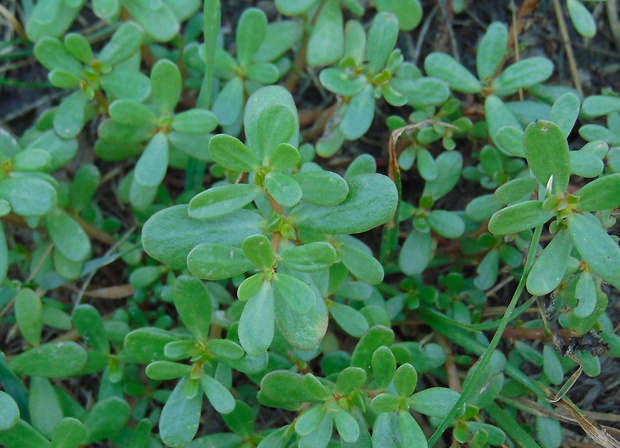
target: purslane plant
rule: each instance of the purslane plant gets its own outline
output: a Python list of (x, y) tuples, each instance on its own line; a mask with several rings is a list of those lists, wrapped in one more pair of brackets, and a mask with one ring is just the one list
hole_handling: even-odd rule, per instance
[[(25, 37), (53, 86), (70, 90), (57, 106), (46, 111), (18, 138), (0, 129), (0, 280), (0, 321), (8, 342), (0, 357), (0, 445), (12, 448), (101, 446), (156, 447), (388, 447), (433, 446), (451, 428), (452, 443), (480, 447), (512, 445), (552, 448), (564, 445), (560, 422), (540, 414), (558, 402), (611, 447), (616, 441), (570, 401), (580, 375), (601, 376), (604, 356), (620, 356), (620, 339), (606, 310), (620, 284), (620, 249), (613, 233), (620, 201), (620, 161), (617, 130), (620, 102), (612, 90), (581, 99), (568, 88), (540, 84), (551, 79), (553, 64), (545, 56), (514, 61), (505, 24), (490, 23), (476, 53), (476, 77), (449, 55), (434, 52), (426, 57), (423, 71), (405, 59), (397, 45), (399, 33), (418, 27), (423, 13), (418, 0), (375, 0), (376, 13), (353, 0), (276, 0), (272, 9), (292, 19), (269, 21), (270, 11), (248, 7), (240, 16), (231, 43), (220, 34), (220, 1), (205, 0), (203, 17), (197, 14), (201, 1), (84, 0), (41, 0), (33, 6), (25, 2)], [(316, 121), (324, 136), (316, 142), (299, 127), (309, 82), (336, 95), (336, 104)], [(566, 4), (580, 34), (592, 35), (591, 23), (578, 0)], [(105, 22), (100, 33), (82, 35), (72, 21), (94, 15)], [(371, 130), (385, 136), (386, 153), (372, 152), (363, 136)], [(306, 80), (304, 88), (290, 92), (275, 84), (288, 73)]]

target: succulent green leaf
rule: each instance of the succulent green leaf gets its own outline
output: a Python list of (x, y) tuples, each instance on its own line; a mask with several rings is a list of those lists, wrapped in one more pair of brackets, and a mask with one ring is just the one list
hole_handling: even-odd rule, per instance
[(80, 211), (87, 207), (88, 204), (92, 199), (98, 187), (101, 175), (97, 167), (92, 164), (83, 164), (77, 172), (73, 180), (70, 193), (71, 201), (71, 206), (73, 210)]
[(93, 59), (93, 55), (91, 47), (87, 39), (80, 34), (76, 33), (70, 33), (65, 36), (64, 41), (65, 47), (67, 50), (74, 58), (83, 63), (88, 63)]
[(336, 429), (342, 440), (346, 443), (355, 443), (359, 438), (360, 432), (360, 428), (358, 423), (352, 415), (348, 411), (341, 409), (334, 413), (334, 421)]
[(620, 111), (620, 98), (611, 96), (593, 95), (585, 99), (582, 106), (582, 111), (584, 115), (594, 117), (609, 114), (613, 112)]
[[(326, 401), (332, 398), (332, 393), (330, 389), (324, 384), (315, 376), (311, 373), (307, 373), (303, 378), (302, 383), (304, 390), (316, 400), (321, 401)], [(311, 432), (314, 428), (306, 432), (308, 433)]]
[(304, 272), (315, 272), (327, 269), (336, 261), (337, 257), (336, 251), (332, 245), (326, 242), (314, 242), (299, 246), (291, 245), (280, 251), (278, 255), (281, 263), (291, 268)]
[(237, 55), (237, 60), (241, 66), (248, 66), (252, 61), (264, 39), (267, 31), (267, 18), (264, 12), (257, 8), (250, 8), (245, 10), (241, 16), (237, 25), (236, 43)]
[(363, 368), (351, 366), (352, 367), (347, 367), (340, 372), (337, 379), (336, 392), (341, 395), (346, 395), (350, 394), (356, 390), (362, 388), (367, 381), (367, 373)]
[(163, 381), (181, 378), (182, 377), (191, 373), (191, 366), (187, 364), (181, 364), (176, 362), (166, 361), (154, 361), (147, 366), (145, 370), (146, 375), (151, 379), (159, 381)]
[(543, 57), (533, 57), (519, 61), (503, 70), (499, 77), (493, 80), (493, 89), (500, 95), (540, 83), (548, 79), (551, 75), (553, 71), (553, 64), (550, 59)]
[(44, 215), (51, 211), (56, 205), (57, 201), (57, 195), (56, 191), (52, 185), (44, 180), (33, 177), (24, 177), (23, 176), (6, 178), (0, 181), (0, 198), (5, 199), (10, 203), (12, 212), (22, 216), (39, 216)]
[(268, 24), (266, 34), (262, 43), (254, 57), (254, 61), (261, 62), (268, 62), (276, 60), (283, 55), (298, 42), (299, 42), (303, 35), (303, 28), (301, 24), (295, 21), (287, 20), (284, 20)]
[(615, 173), (598, 178), (582, 187), (577, 193), (579, 200), (575, 208), (582, 212), (614, 209), (620, 206), (620, 173)]
[(151, 83), (152, 87), (151, 100), (162, 114), (172, 114), (174, 111), (179, 100), (182, 88), (182, 84), (181, 75), (176, 64), (166, 59), (162, 59), (155, 64), (151, 72)]
[(241, 359), (245, 353), (241, 346), (235, 342), (227, 339), (213, 339), (208, 343), (209, 350), (212, 354), (218, 357), (235, 360), (237, 359)]
[(54, 428), (51, 439), (53, 448), (76, 448), (81, 445), (87, 435), (87, 431), (83, 423), (75, 418), (67, 417), (61, 420)]
[(465, 224), (461, 217), (456, 213), (444, 210), (432, 210), (428, 216), (428, 222), (432, 229), (440, 235), (446, 238), (453, 239), (459, 238), (463, 235), (465, 228)]
[[(193, 439), (199, 427), (201, 412), (203, 395), (199, 393), (190, 399), (186, 398), (184, 391), (187, 381), (194, 381), (187, 376), (181, 379), (177, 384), (166, 402), (162, 410), (159, 423), (160, 436), (164, 443), (171, 447), (184, 447)], [(178, 423), (183, 421), (183, 425)]]
[(401, 399), (397, 396), (390, 393), (381, 393), (373, 398), (370, 404), (371, 410), (377, 413), (390, 413), (396, 411), (401, 403)]
[(78, 90), (65, 97), (56, 111), (53, 122), (55, 131), (63, 138), (68, 139), (76, 137), (82, 129), (86, 120), (85, 117), (85, 109), (89, 101), (86, 95), (82, 91)]
[(45, 37), (38, 41), (34, 48), (34, 54), (38, 61), (46, 68), (51, 71), (56, 70), (61, 70), (79, 78), (83, 72), (82, 64), (69, 53), (61, 41), (57, 39), (49, 37)]
[[(489, 136), (495, 145), (502, 148), (503, 146), (498, 139), (498, 130), (504, 127), (514, 128), (520, 131), (523, 129), (520, 123), (516, 117), (501, 99), (495, 95), (489, 95), (485, 100), (484, 106), (485, 110), (485, 114)], [(520, 148), (515, 142), (506, 149), (516, 153), (515, 155), (520, 154)], [(508, 131), (513, 133), (509, 136), (512, 142), (517, 139), (515, 131)]]
[(298, 445), (299, 448), (310, 448), (320, 446), (327, 446), (332, 436), (333, 428), (333, 412), (327, 412), (315, 430), (309, 434), (300, 438)]
[(414, 367), (409, 363), (405, 363), (399, 367), (396, 371), (394, 375), (394, 385), (397, 392), (400, 397), (407, 397), (411, 396), (414, 392), (417, 384), (418, 376), (416, 371)]
[(521, 199), (527, 195), (531, 195), (536, 189), (538, 185), (537, 179), (533, 177), (524, 177), (520, 178), (514, 179), (498, 187), (495, 192), (495, 196), (500, 203), (509, 204)]
[(288, 409), (293, 407), (298, 408), (304, 402), (312, 401), (313, 399), (302, 386), (303, 376), (298, 373), (282, 370), (278, 370), (267, 373), (260, 382), (260, 387), (259, 400), (261, 394), (280, 403), (289, 405)]
[(526, 288), (532, 295), (541, 296), (548, 294), (556, 288), (564, 276), (564, 272), (568, 263), (570, 253), (573, 246), (571, 242), (569, 234), (566, 230), (562, 230), (555, 235), (551, 241), (540, 254), (536, 260), (527, 278)]
[(347, 196), (349, 189), (348, 185), (344, 179), (336, 173), (328, 171), (309, 171), (297, 173), (293, 175), (293, 179), (300, 185), (302, 192), (302, 200), (311, 204), (326, 206), (332, 206), (340, 204)]
[(403, 446), (412, 446), (423, 448), (427, 448), (428, 444), (424, 433), (414, 418), (408, 411), (403, 410), (399, 412), (399, 423), (400, 431), (403, 442)]
[(202, 243), (193, 248), (189, 253), (187, 257), (187, 265), (191, 273), (197, 277), (202, 279), (213, 280), (220, 280), (229, 278), (244, 273), (252, 268), (252, 264), (245, 256), (240, 248), (229, 244), (215, 243)]
[(503, 204), (499, 202), (493, 194), (489, 194), (485, 195), (482, 195), (475, 198), (467, 204), (465, 211), (467, 217), (475, 221), (482, 222), (486, 221), (496, 212), (503, 208)]
[(422, 8), (418, 0), (375, 0), (375, 6), (378, 11), (383, 11), (392, 13), (398, 18), (399, 31), (410, 31), (416, 28), (420, 24), (422, 17)]
[(215, 379), (207, 375), (203, 375), (200, 379), (201, 386), (205, 394), (216, 411), (222, 414), (230, 414), (235, 408), (235, 399), (227, 388)]
[(372, 123), (374, 116), (375, 106), (374, 89), (371, 84), (367, 84), (362, 91), (353, 97), (349, 103), (344, 116), (339, 126), (339, 130), (347, 140), (356, 140), (366, 133)]
[(317, 3), (317, 0), (276, 0), (275, 4), (279, 12), (285, 15), (294, 16), (302, 14), (308, 10), (313, 4)]
[(543, 348), (543, 370), (545, 374), (552, 384), (558, 385), (562, 383), (564, 376), (564, 372), (557, 352), (553, 346), (546, 344)]
[(86, 365), (87, 361), (87, 353), (81, 346), (74, 342), (66, 342), (48, 343), (31, 349), (14, 357), (9, 364), (9, 366), (13, 372), (19, 375), (30, 376), (38, 376), (50, 378), (66, 377), (78, 374)]
[(354, 276), (363, 281), (371, 285), (379, 284), (383, 280), (384, 274), (383, 265), (371, 255), (370, 255), (356, 248), (347, 245), (343, 245), (338, 248), (338, 253), (341, 261)]
[(595, 283), (595, 281), (592, 275), (588, 270), (581, 273), (578, 280), (575, 291), (575, 297), (578, 301), (577, 307), (574, 308), (573, 312), (576, 317), (581, 318), (586, 318), (592, 314), (595, 311), (598, 299), (598, 289)]
[(322, 85), (328, 90), (340, 96), (351, 97), (356, 95), (362, 91), (367, 84), (367, 78), (364, 76), (358, 76), (352, 77), (348, 74), (340, 69), (334, 68), (327, 68), (322, 70), (319, 76)]
[(26, 341), (33, 346), (37, 346), (41, 343), (42, 319), (42, 305), (40, 297), (32, 290), (27, 288), (22, 288), (17, 294), (15, 298), (15, 315), (19, 329)]
[(59, 209), (57, 209), (47, 215), (45, 221), (50, 237), (60, 252), (69, 260), (75, 262), (80, 262), (87, 259), (91, 251), (90, 240), (80, 225), (70, 216), (65, 212)]
[(499, 147), (504, 151), (510, 155), (518, 157), (525, 157), (523, 146), (523, 131), (514, 127), (508, 126), (503, 126), (496, 130), (495, 139)]
[(407, 104), (417, 109), (421, 109), (430, 106), (438, 106), (444, 103), (448, 98), (450, 94), (450, 90), (447, 84), (443, 81), (438, 79), (427, 77), (423, 77), (415, 79), (403, 78), (396, 77), (391, 80), (390, 85), (401, 93), (407, 97)]
[[(140, 47), (143, 43), (145, 35), (144, 29), (133, 21), (125, 21), (118, 27), (110, 39), (98, 55), (99, 60), (112, 66), (116, 66), (125, 61), (138, 52)], [(118, 0), (113, 0), (118, 6)]]
[(93, 0), (93, 11), (97, 17), (104, 19), (109, 19), (113, 17), (118, 13), (120, 8), (120, 4), (119, 0)]
[(153, 361), (162, 360), (169, 360), (164, 354), (164, 347), (169, 343), (178, 341), (178, 338), (172, 333), (159, 328), (149, 327), (143, 327), (126, 334), (124, 341), (124, 349), (132, 362), (139, 364), (148, 364)]
[(218, 123), (216, 117), (209, 111), (202, 109), (192, 109), (180, 113), (174, 116), (171, 123), (172, 127), (175, 131), (196, 134), (201, 134), (208, 133), (214, 130)]
[(209, 220), (222, 217), (230, 214), (244, 207), (253, 201), (260, 192), (260, 188), (256, 185), (244, 184), (233, 184), (213, 187), (195, 196), (190, 202), (188, 208), (188, 214), (190, 218), (201, 220)]
[(285, 150), (284, 147), (278, 151), (276, 149), (280, 144), (289, 142), (293, 136), (298, 126), (297, 116), (295, 110), (282, 104), (274, 104), (261, 110), (258, 120), (257, 127), (257, 148), (260, 154), (269, 161), (274, 157), (276, 152), (281, 152)]
[(477, 73), (480, 80), (485, 80), (488, 82), (494, 78), (499, 67), (505, 56), (508, 38), (508, 30), (504, 24), (497, 22), (493, 22), (488, 27), (483, 37), (480, 42), (476, 58), (476, 63)]
[(253, 356), (257, 356), (265, 352), (271, 344), (274, 336), (275, 325), (274, 320), (274, 291), (270, 283), (263, 283), (258, 293), (247, 301), (240, 318), (238, 331), (241, 345), (248, 354)]
[(477, 277), (474, 280), (474, 285), (481, 290), (486, 290), (491, 288), (495, 283), (497, 279), (499, 264), (499, 251), (495, 248), (487, 253), (476, 268)]
[(15, 425), (10, 430), (4, 431), (0, 431), (0, 444), (7, 448), (47, 448), (51, 446), (49, 441), (38, 431), (33, 428), (32, 426), (22, 419), (19, 419)]
[(187, 213), (187, 205), (180, 205), (165, 209), (153, 215), (143, 227), (142, 242), (146, 252), (154, 258), (176, 269), (186, 266), (186, 257), (193, 248), (202, 243), (212, 243), (240, 245), (246, 237), (262, 232), (259, 226), (260, 215), (247, 210), (240, 210), (224, 217), (206, 221), (201, 221), (190, 218)]
[(264, 165), (275, 171), (284, 171), (295, 165), (299, 160), (300, 155), (298, 149), (287, 143), (282, 143), (266, 148)]
[(384, 346), (375, 350), (372, 356), (371, 361), (372, 369), (375, 380), (375, 385), (377, 389), (385, 389), (392, 381), (396, 368), (396, 361), (391, 349)]
[(568, 186), (570, 174), (570, 159), (569, 155), (568, 144), (559, 126), (552, 122), (544, 120), (540, 120), (529, 125), (525, 130), (524, 139), (525, 155), (530, 168), (542, 184), (546, 185), (552, 175), (553, 177), (553, 192), (558, 193), (563, 193)]
[(579, 214), (575, 213), (567, 219), (568, 227), (572, 240), (583, 259), (593, 271), (615, 287), (618, 288), (620, 284), (620, 248), (616, 242), (609, 236), (596, 217), (589, 213)]
[(488, 228), (494, 235), (505, 235), (519, 232), (530, 229), (543, 224), (553, 217), (555, 213), (553, 210), (543, 210), (541, 201), (531, 200), (512, 205), (497, 212), (490, 219)]
[(16, 425), (20, 417), (19, 409), (15, 401), (10, 395), (3, 391), (0, 391), (0, 432), (9, 430)]
[[(248, 100), (244, 114), (244, 125), (247, 141), (247, 146), (258, 155), (264, 156), (265, 154), (261, 148), (268, 146), (277, 146), (277, 144), (282, 143), (282, 136), (291, 131), (290, 124), (270, 123), (269, 117), (274, 119), (287, 116), (284, 120), (293, 116), (295, 120), (295, 125), (289, 140), (284, 142), (296, 147), (299, 145), (299, 124), (296, 112), (297, 108), (291, 95), (283, 86), (268, 86), (255, 91)], [(261, 120), (264, 111), (276, 105), (287, 106), (291, 111), (275, 108), (270, 112)], [(265, 131), (269, 134), (274, 133), (273, 137), (264, 134)]]
[(137, 101), (125, 99), (120, 99), (113, 102), (110, 106), (109, 110), (110, 116), (115, 122), (135, 127), (145, 125), (150, 125), (154, 129), (157, 122), (157, 117), (151, 109)]
[(407, 275), (414, 275), (422, 273), (430, 261), (432, 255), (431, 251), (432, 247), (432, 237), (430, 232), (421, 232), (414, 228), (407, 237), (401, 249), (399, 257), (399, 265), (403, 273)]
[(342, 234), (361, 233), (384, 223), (391, 219), (396, 209), (397, 197), (396, 189), (392, 181), (385, 176), (378, 174), (363, 174), (350, 178), (347, 182), (349, 186), (349, 193), (346, 199), (336, 206), (318, 206), (303, 202), (292, 210), (290, 217), (299, 229), (314, 232), (334, 234)]
[(199, 341), (206, 341), (209, 336), (209, 332), (212, 310), (211, 300), (207, 289), (201, 281), (193, 277), (182, 275), (175, 280), (172, 297), (176, 308), (183, 323), (190, 333)]
[(369, 374), (371, 373), (372, 363), (372, 355), (376, 349), (382, 346), (390, 347), (394, 341), (394, 334), (391, 329), (383, 326), (374, 326), (369, 329), (360, 339), (353, 352), (351, 360), (351, 365), (355, 367), (359, 367), (363, 369)]
[(280, 76), (280, 72), (277, 66), (271, 63), (263, 62), (258, 62), (250, 65), (246, 70), (245, 75), (247, 79), (258, 83), (265, 84), (272, 84), (276, 83)]
[(131, 2), (123, 5), (128, 11), (131, 17), (138, 22), (148, 36), (158, 42), (167, 42), (171, 40), (179, 34), (179, 22), (169, 7), (161, 1), (157, 2)]
[(326, 410), (326, 406), (315, 406), (303, 412), (295, 422), (295, 432), (301, 436), (305, 436), (315, 431), (325, 416)]
[(439, 387), (433, 387), (420, 391), (413, 395), (409, 401), (412, 409), (425, 415), (438, 418), (445, 418), (456, 403), (460, 396), (458, 392), (447, 388)]
[(272, 268), (275, 262), (275, 259), (271, 243), (268, 237), (262, 234), (258, 234), (249, 237), (244, 240), (242, 247), (243, 252), (250, 262), (252, 262), (257, 269), (262, 270), (266, 270)]
[(101, 77), (101, 86), (109, 98), (114, 99), (123, 99), (140, 102), (145, 100), (151, 94), (151, 83), (149, 78), (145, 75), (139, 72), (135, 72), (126, 70), (122, 70), (119, 68)]
[(84, 342), (97, 351), (105, 353), (109, 352), (109, 344), (103, 320), (98, 311), (92, 305), (84, 304), (76, 307), (73, 312), (72, 319), (74, 325), (76, 329), (84, 338)]
[(583, 150), (571, 151), (570, 150), (569, 155), (571, 169), (571, 173), (582, 177), (591, 178), (599, 176), (603, 172), (605, 165), (599, 156), (592, 152), (588, 152)]
[(552, 107), (549, 119), (558, 125), (562, 131), (565, 138), (569, 138), (568, 137), (578, 117), (580, 108), (580, 100), (578, 96), (571, 92), (567, 92), (559, 97), (554, 103)]
[(427, 74), (447, 82), (451, 89), (465, 93), (476, 93), (480, 92), (482, 87), (480, 81), (473, 76), (474, 75), (451, 56), (444, 53), (434, 52), (427, 56), (424, 63), (424, 67)]
[(242, 79), (237, 77), (232, 77), (224, 86), (215, 100), (213, 105), (212, 110), (220, 125), (225, 126), (232, 125), (238, 121), (242, 114), (245, 100), (244, 99), (244, 88)]
[(50, 153), (42, 149), (34, 148), (30, 148), (19, 152), (12, 158), (12, 169), (16, 171), (28, 172), (43, 171), (47, 171), (52, 161), (52, 157)]
[(213, 136), (209, 143), (209, 150), (214, 160), (225, 169), (233, 171), (248, 172), (252, 172), (257, 165), (256, 158), (253, 152), (244, 145), (241, 141), (234, 137), (224, 134)]
[(302, 195), (301, 187), (297, 183), (291, 176), (277, 171), (272, 171), (265, 176), (264, 183), (264, 187), (275, 200), (284, 207), (292, 207), (298, 204), (301, 199)]
[(580, 35), (587, 38), (593, 37), (596, 33), (596, 23), (592, 15), (582, 2), (575, 0), (567, 0), (567, 6), (570, 18), (575, 28)]
[(361, 313), (352, 307), (336, 302), (329, 307), (330, 314), (339, 326), (348, 334), (354, 337), (360, 337), (368, 330), (369, 326), (367, 321)]
[(55, 427), (62, 419), (63, 413), (59, 399), (51, 383), (48, 378), (38, 377), (34, 376), (30, 381), (30, 393), (29, 397), (30, 417), (30, 421), (34, 427), (47, 437), (50, 437)]
[(30, 40), (35, 42), (46, 36), (57, 37), (62, 36), (67, 30), (73, 22), (80, 11), (84, 2), (82, 0), (74, 1), (50, 0), (44, 0), (36, 3), (26, 23), (26, 32)]
[(366, 52), (366, 58), (368, 62), (367, 69), (369, 74), (373, 75), (379, 72), (384, 68), (393, 49), (397, 39), (399, 22), (395, 15), (389, 12), (379, 12), (373, 19), (371, 26), (368, 32), (368, 36)]
[(300, 314), (306, 314), (314, 308), (315, 304), (315, 296), (313, 290), (304, 282), (290, 275), (277, 273), (272, 283), (273, 287), (273, 294), (276, 300), (280, 301), (285, 300), (290, 309), (294, 312)]
[(159, 132), (150, 140), (141, 156), (136, 164), (134, 174), (134, 178), (141, 186), (154, 188), (161, 184), (165, 176), (168, 166), (169, 145), (168, 140), (165, 134)]
[(456, 185), (460, 179), (463, 162), (462, 156), (459, 152), (453, 151), (447, 151), (439, 155), (435, 161), (438, 175), (433, 179), (426, 182), (422, 195), (425, 196), (430, 196), (436, 201), (450, 192)]
[(312, 296), (305, 296), (304, 300), (315, 300), (309, 312), (301, 314), (290, 307), (288, 301), (278, 295), (275, 301), (275, 311), (277, 324), (285, 338), (293, 347), (302, 350), (311, 350), (315, 348), (323, 338), (327, 329), (328, 323), (328, 311), (324, 300), (310, 279), (309, 275), (302, 277), (306, 282), (313, 294)]
[(310, 36), (307, 47), (307, 62), (310, 67), (332, 64), (342, 57), (344, 46), (344, 27), (342, 11), (338, 0), (328, 0), (321, 8)]

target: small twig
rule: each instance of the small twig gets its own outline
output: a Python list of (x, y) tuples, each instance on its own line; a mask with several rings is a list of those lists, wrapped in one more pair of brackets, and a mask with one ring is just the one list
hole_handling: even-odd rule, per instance
[(612, 34), (614, 38), (614, 42), (617, 50), (620, 52), (620, 23), (618, 17), (618, 5), (617, 0), (607, 0), (606, 5), (607, 17), (609, 22), (609, 26)]
[(411, 56), (412, 62), (417, 66), (419, 58), (421, 53), (421, 49), (425, 38), (432, 23), (434, 17), (438, 9), (438, 5), (435, 5), (425, 20), (419, 34), (417, 42), (413, 53)]
[(20, 23), (14, 15), (4, 6), (0, 3), (0, 14), (9, 22), (21, 39), (28, 41), (30, 40), (27, 35), (24, 29)]
[(580, 97), (583, 97), (583, 91), (574, 54), (563, 13), (559, 0), (553, 0), (554, 8), (566, 54), (574, 85)]

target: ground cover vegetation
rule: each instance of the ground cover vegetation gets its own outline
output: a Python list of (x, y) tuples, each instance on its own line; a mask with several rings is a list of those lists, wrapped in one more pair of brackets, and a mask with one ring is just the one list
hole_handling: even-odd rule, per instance
[[(518, 5), (496, 4), (483, 15), (468, 1), (374, 0), (277, 0), (257, 3), (213, 0), (22, 0), (0, 4), (8, 38), (0, 46), (2, 92), (53, 92), (19, 131), (0, 127), (0, 337), (0, 445), (10, 448), (74, 448), (82, 446), (159, 447), (339, 447), (516, 446), (553, 448), (581, 442), (618, 447), (613, 391), (604, 391), (606, 372), (618, 372), (617, 295), (620, 284), (620, 249), (616, 235), (620, 188), (620, 97), (604, 82), (584, 94), (571, 43), (601, 38), (602, 9), (610, 11), (603, 36), (620, 41), (615, 2), (525, 1)], [(547, 13), (560, 33), (560, 57), (526, 39), (539, 14)], [(613, 402), (593, 413), (579, 407), (583, 384), (602, 384), (597, 393)], [(467, 55), (459, 56), (453, 22), (478, 20)], [(558, 74), (566, 54), (572, 78)], [(435, 47), (420, 51), (430, 32)]]

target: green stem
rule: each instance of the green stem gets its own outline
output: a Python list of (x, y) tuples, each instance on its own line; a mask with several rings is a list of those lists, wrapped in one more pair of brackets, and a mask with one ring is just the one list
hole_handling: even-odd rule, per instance
[(489, 406), (485, 407), (485, 411), (504, 432), (516, 443), (520, 446), (527, 448), (541, 448), (525, 430), (504, 411), (500, 406), (493, 402)]
[(198, 107), (204, 109), (209, 109), (211, 93), (212, 88), (215, 62), (215, 53), (217, 46), (218, 36), (221, 24), (221, 9), (220, 0), (204, 0), (204, 41), (206, 57), (206, 67), (204, 76), (197, 102)]
[[(512, 314), (525, 287), (526, 280), (534, 261), (542, 231), (542, 224), (536, 228), (528, 250), (527, 257), (522, 276), (510, 302), (494, 336), (479, 361), (479, 365), (469, 381), (466, 383), (459, 399), (455, 404), (450, 412), (444, 419), (429, 440), (429, 447), (434, 446), (445, 431), (458, 416), (460, 410), (470, 398), (482, 388), (485, 380), (485, 373), (494, 351), (497, 347), (504, 331), (512, 317)], [(508, 374), (508, 364), (506, 370)]]

